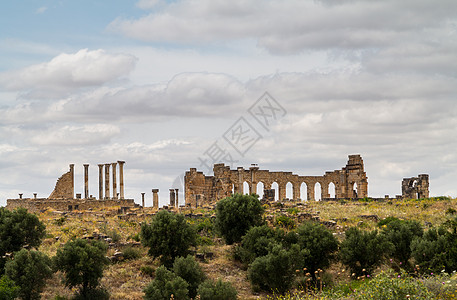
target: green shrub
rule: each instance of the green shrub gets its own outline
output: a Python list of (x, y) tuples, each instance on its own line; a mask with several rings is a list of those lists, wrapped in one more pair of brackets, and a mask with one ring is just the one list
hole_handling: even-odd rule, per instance
[(80, 292), (75, 295), (72, 299), (73, 300), (108, 300), (110, 299), (110, 295), (106, 289), (98, 287), (98, 288), (88, 290), (83, 294)]
[(124, 260), (138, 259), (139, 258), (142, 256), (141, 250), (137, 248), (130, 246), (126, 246), (122, 251)]
[(40, 299), (40, 295), (46, 284), (46, 280), (53, 274), (51, 266), (51, 259), (44, 254), (38, 251), (30, 251), (23, 249), (20, 251), (15, 253), (13, 260), (8, 261), (5, 267), (5, 272), (8, 277), (15, 282), (15, 285), (19, 286), (19, 291), (18, 295), (23, 299)]
[(45, 236), (45, 225), (40, 221), (36, 215), (28, 213), (26, 209), (22, 208), (19, 208), (13, 211), (10, 211), (0, 206), (0, 274), (3, 274), (6, 261), (4, 257), (6, 253), (10, 253), (18, 251), (22, 249), (25, 244), (31, 247), (38, 247)]
[(144, 290), (145, 294), (144, 299), (147, 300), (169, 300), (173, 294), (173, 299), (180, 300), (185, 300), (189, 299), (188, 294), (188, 283), (183, 279), (169, 270), (167, 270), (165, 266), (160, 266), (156, 271), (156, 277), (151, 282)]
[(101, 242), (94, 240), (90, 241), (82, 239), (75, 239), (67, 242), (63, 247), (58, 249), (54, 261), (56, 269), (64, 272), (65, 276), (64, 282), (66, 286), (71, 288), (75, 287), (79, 287), (79, 295), (83, 297), (92, 293), (92, 290), (97, 289), (100, 279), (103, 275), (103, 271), (105, 267), (109, 262), (105, 255), (106, 255), (107, 245)]
[(257, 195), (248, 195), (234, 194), (236, 195), (220, 200), (216, 205), (216, 227), (224, 238), (227, 244), (232, 244), (241, 241), (241, 239), (251, 227), (261, 225), (265, 222), (262, 217), (264, 210), (259, 200)]
[(242, 239), (240, 246), (236, 248), (236, 255), (240, 260), (246, 264), (252, 263), (256, 257), (267, 255), (271, 246), (271, 244), (275, 244), (279, 242), (282, 232), (276, 231), (268, 226), (267, 225), (251, 227), (246, 234)]
[(366, 300), (377, 300), (400, 299), (434, 299), (433, 295), (429, 292), (422, 282), (417, 279), (410, 277), (406, 274), (399, 274), (391, 272), (383, 272), (372, 279), (367, 281), (359, 287), (355, 294), (357, 299)]
[(198, 286), (205, 280), (205, 275), (203, 271), (198, 263), (193, 256), (189, 255), (186, 257), (180, 257), (176, 258), (173, 265), (173, 269), (174, 273), (185, 280), (188, 284), (189, 296), (193, 299), (196, 295)]
[(342, 263), (346, 265), (357, 275), (363, 275), (366, 273), (371, 274), (374, 268), (378, 266), (382, 261), (387, 256), (393, 251), (393, 246), (391, 242), (389, 242), (385, 236), (378, 234), (377, 230), (369, 232), (362, 231), (355, 227), (351, 227), (346, 232), (346, 239), (341, 244), (339, 255)]
[(176, 257), (187, 255), (191, 246), (196, 244), (196, 233), (193, 227), (186, 222), (183, 215), (171, 213), (165, 210), (161, 210), (152, 219), (151, 224), (143, 224), (141, 228), (141, 240), (143, 245), (149, 248), (148, 254), (156, 258), (160, 258), (161, 263), (171, 268), (173, 262)]
[(279, 215), (281, 216), (276, 217), (275, 224), (275, 226), (281, 227), (286, 229), (291, 230), (295, 228), (295, 221), (291, 218), (284, 215)]
[(296, 233), (297, 243), (301, 250), (307, 250), (306, 254), (304, 257), (304, 264), (300, 268), (306, 267), (313, 277), (318, 269), (324, 269), (328, 267), (332, 258), (334, 257), (334, 254), (338, 248), (338, 242), (331, 232), (327, 228), (320, 224), (313, 222), (306, 222), (297, 228)]
[(292, 285), (295, 273), (295, 261), (298, 254), (298, 247), (294, 246), (290, 251), (285, 249), (280, 245), (278, 244), (273, 246), (267, 255), (256, 258), (250, 266), (248, 270), (248, 276), (254, 290), (272, 291), (282, 293), (286, 292)]
[(5, 300), (13, 300), (17, 298), (19, 293), (19, 287), (15, 285), (14, 281), (12, 281), (8, 276), (4, 275), (0, 277), (0, 299)]
[(237, 300), (237, 292), (235, 288), (228, 282), (223, 282), (222, 280), (218, 279), (217, 283), (211, 280), (204, 281), (198, 288), (198, 295), (200, 296), (200, 300)]
[(413, 240), (423, 235), (423, 230), (419, 222), (412, 220), (402, 220), (395, 218), (390, 217), (378, 223), (378, 227), (379, 226), (383, 227), (381, 233), (395, 246), (392, 253), (392, 257), (396, 259), (399, 262), (403, 262), (406, 266), (411, 256), (411, 244)]
[(438, 228), (432, 228), (425, 232), (423, 237), (414, 240), (411, 245), (412, 251), (412, 256), (414, 257), (415, 261), (420, 267), (420, 272), (425, 273), (439, 273), (443, 268), (446, 272), (450, 273), (457, 270), (457, 237), (442, 226)]

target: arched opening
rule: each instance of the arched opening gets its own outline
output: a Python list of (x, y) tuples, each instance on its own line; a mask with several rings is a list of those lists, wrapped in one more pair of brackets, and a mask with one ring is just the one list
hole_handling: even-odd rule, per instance
[(243, 194), (250, 194), (249, 183), (246, 181), (244, 181), (243, 184)]
[(358, 197), (357, 183), (355, 182), (354, 181), (353, 188), (353, 198), (357, 199)]
[(289, 181), (286, 185), (286, 198), (290, 200), (293, 199), (293, 184), (290, 182)]
[(235, 193), (235, 186), (236, 185), (232, 184), (232, 190), (231, 191), (233, 196)]
[(261, 182), (257, 183), (257, 185), (256, 192), (258, 196), (259, 194), (259, 199), (263, 199), (264, 193), (264, 183), (262, 182)]
[(320, 201), (322, 198), (322, 188), (320, 183), (318, 181), (315, 185), (314, 191), (315, 197), (314, 196), (315, 201)]
[(336, 198), (336, 191), (335, 184), (332, 182), (331, 182), (328, 187), (328, 191), (330, 199), (331, 198)]
[(301, 182), (300, 189), (300, 199), (303, 200), (309, 200), (307, 196), (307, 186), (305, 182), (303, 182), (302, 184)]
[(274, 189), (275, 191), (275, 201), (278, 201), (279, 197), (279, 186), (277, 182), (275, 182), (271, 185), (271, 189)]

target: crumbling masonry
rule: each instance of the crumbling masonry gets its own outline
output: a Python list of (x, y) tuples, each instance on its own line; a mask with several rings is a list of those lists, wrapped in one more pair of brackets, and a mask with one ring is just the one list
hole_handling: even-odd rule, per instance
[(408, 178), (404, 178), (402, 182), (402, 198), (410, 199), (414, 199), (429, 198), (429, 175), (425, 174), (422, 174), (417, 177)]
[[(326, 200), (330, 198), (329, 187), (332, 183), (335, 188), (335, 198), (340, 199), (363, 198), (368, 196), (368, 182), (364, 167), (363, 161), (360, 155), (349, 155), (349, 159), (347, 165), (340, 170), (336, 170), (331, 172), (327, 172), (322, 176), (302, 176), (294, 174), (291, 172), (271, 172), (268, 170), (261, 170), (256, 166), (252, 166), (247, 170), (239, 166), (236, 170), (230, 170), (230, 167), (223, 164), (215, 164), (213, 168), (214, 176), (207, 176), (193, 168), (186, 172), (184, 180), (185, 187), (185, 200), (186, 206), (196, 207), (213, 203), (234, 193), (256, 193), (258, 184), (263, 183), (264, 197), (271, 198), (272, 194), (274, 199), (273, 183), (276, 183), (280, 201), (286, 198), (286, 187), (289, 182), (292, 186), (293, 193), (292, 198), (296, 200), (300, 199), (300, 191), (302, 186), (306, 185), (306, 200), (311, 200), (315, 199), (315, 187), (319, 182), (321, 189), (322, 200)], [(244, 183), (248, 183), (249, 191), (244, 191), (243, 188)]]
[[(115, 163), (99, 164), (99, 201), (89, 194), (89, 165), (84, 163), (84, 198), (81, 198), (81, 194), (74, 194), (74, 164), (69, 165), (70, 170), (64, 174), (58, 179), (54, 189), (48, 198), (37, 198), (35, 193), (33, 198), (22, 198), (22, 194), (19, 194), (19, 199), (7, 199), (7, 209), (14, 209), (18, 207), (23, 207), (35, 212), (49, 208), (65, 211), (78, 210), (84, 210), (111, 207), (115, 206), (128, 207), (132, 207), (136, 206), (133, 199), (124, 199), (124, 184), (123, 171), (124, 161), (118, 161)], [(119, 165), (119, 195), (117, 191), (117, 180), (116, 169)], [(111, 181), (113, 190), (111, 197), (110, 192), (110, 167), (112, 167), (112, 177)], [(105, 166), (105, 172), (102, 171)], [(103, 191), (103, 183), (105, 188)]]

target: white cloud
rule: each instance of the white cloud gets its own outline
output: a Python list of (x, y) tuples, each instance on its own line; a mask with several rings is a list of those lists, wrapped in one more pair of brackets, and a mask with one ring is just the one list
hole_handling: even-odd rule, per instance
[(108, 54), (102, 49), (91, 51), (87, 49), (83, 49), (73, 54), (60, 54), (48, 62), (30, 66), (20, 70), (0, 73), (0, 85), (9, 90), (33, 91), (36, 98), (41, 96), (45, 97), (50, 93), (65, 94), (72, 90), (79, 88), (101, 85), (107, 82), (126, 76), (135, 66), (136, 60), (133, 56), (124, 54)]
[(43, 6), (39, 8), (34, 12), (37, 14), (43, 14), (48, 8), (45, 6)]

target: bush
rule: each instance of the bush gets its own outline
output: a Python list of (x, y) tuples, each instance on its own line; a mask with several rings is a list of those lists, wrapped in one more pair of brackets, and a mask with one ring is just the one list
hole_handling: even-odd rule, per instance
[(398, 261), (407, 264), (411, 256), (411, 244), (414, 239), (423, 236), (423, 230), (419, 222), (412, 220), (402, 220), (395, 218), (390, 217), (377, 224), (384, 228), (381, 233), (395, 246), (392, 253), (392, 257)]
[(341, 244), (339, 256), (340, 255), (341, 262), (346, 265), (357, 275), (364, 275), (364, 273), (371, 274), (374, 268), (381, 264), (383, 259), (393, 251), (393, 244), (387, 240), (385, 236), (379, 234), (376, 230), (369, 232), (362, 231), (355, 227), (351, 227), (346, 232), (346, 239)]
[(139, 258), (142, 256), (141, 251), (140, 249), (130, 246), (128, 246), (122, 250), (124, 260), (138, 259)]
[(153, 277), (155, 273), (155, 269), (152, 266), (146, 265), (140, 267), (140, 270), (142, 273), (151, 277)]
[(320, 224), (312, 222), (306, 222), (297, 228), (296, 233), (297, 243), (301, 250), (307, 250), (306, 254), (304, 257), (304, 266), (300, 267), (306, 267), (313, 277), (315, 276), (315, 270), (327, 268), (330, 264), (330, 262), (333, 257), (336, 250), (338, 250), (338, 242), (331, 232), (327, 228)]
[(8, 277), (14, 281), (19, 288), (19, 292), (18, 295), (23, 299), (40, 299), (40, 295), (46, 284), (46, 280), (52, 276), (51, 260), (48, 256), (38, 251), (29, 251), (24, 249), (14, 254), (14, 260), (8, 261), (5, 267), (5, 272)]
[(185, 300), (189, 299), (188, 294), (188, 283), (183, 279), (169, 270), (167, 270), (165, 266), (160, 266), (156, 271), (156, 277), (151, 282), (144, 290), (145, 294), (144, 299), (147, 300), (169, 300), (173, 294), (173, 299), (180, 300)]
[(248, 264), (252, 262), (258, 257), (267, 255), (271, 248), (271, 244), (275, 244), (280, 242), (283, 232), (275, 230), (266, 225), (249, 228), (250, 229), (242, 239), (241, 244), (236, 250), (236, 254), (239, 259), (246, 264)]
[(64, 282), (66, 286), (71, 288), (75, 287), (79, 287), (79, 296), (84, 297), (89, 295), (98, 287), (100, 278), (103, 276), (103, 270), (109, 262), (105, 255), (106, 255), (107, 245), (99, 241), (89, 241), (82, 239), (75, 239), (66, 243), (63, 248), (58, 248), (54, 261), (56, 269), (65, 273), (65, 277)]
[(185, 280), (189, 284), (188, 288), (189, 292), (188, 295), (193, 299), (197, 294), (197, 289), (200, 284), (205, 279), (205, 275), (203, 271), (198, 263), (193, 256), (189, 255), (186, 257), (180, 257), (176, 258), (173, 265), (173, 269), (174, 273)]
[(248, 276), (255, 291), (258, 290), (270, 291), (282, 293), (286, 292), (292, 286), (295, 270), (295, 261), (297, 256), (298, 248), (296, 245), (289, 251), (285, 249), (279, 244), (273, 246), (267, 255), (256, 258), (250, 266), (248, 270)]
[(237, 300), (237, 292), (235, 288), (228, 282), (224, 282), (219, 279), (217, 282), (211, 281), (213, 280), (208, 280), (202, 283), (198, 288), (198, 294), (201, 300)]
[(264, 210), (259, 200), (257, 195), (248, 195), (234, 194), (236, 195), (220, 200), (216, 205), (216, 227), (224, 238), (227, 244), (232, 244), (241, 241), (241, 239), (252, 226), (261, 226), (264, 222), (262, 217)]
[(110, 299), (110, 295), (106, 289), (102, 288), (98, 287), (100, 288), (91, 289), (87, 291), (83, 294), (80, 292), (75, 295), (72, 299), (73, 300), (108, 300)]
[(412, 249), (412, 255), (419, 266), (422, 273), (438, 273), (444, 269), (446, 272), (450, 273), (457, 269), (457, 239), (455, 235), (449, 232), (443, 227), (439, 227), (438, 229), (432, 228), (427, 231), (422, 238), (415, 239), (412, 243), (411, 247)]
[(391, 272), (385, 273), (383, 272), (372, 279), (367, 281), (359, 287), (356, 293), (356, 299), (367, 300), (376, 300), (399, 299), (434, 299), (433, 295), (429, 292), (425, 286), (417, 279), (409, 277), (405, 274), (399, 274)]
[(153, 218), (151, 224), (143, 224), (141, 228), (141, 240), (143, 245), (149, 247), (148, 254), (155, 258), (159, 257), (162, 264), (163, 264), (170, 268), (175, 258), (181, 256), (187, 256), (190, 245), (195, 245), (196, 241), (196, 233), (193, 227), (185, 221), (183, 214), (174, 214), (162, 209)]
[(281, 215), (277, 217), (275, 221), (275, 226), (282, 227), (288, 230), (291, 230), (295, 228), (295, 221), (289, 217), (288, 217), (284, 215)]
[(5, 300), (13, 300), (17, 298), (18, 296), (19, 291), (19, 287), (15, 285), (14, 281), (13, 281), (8, 277), (4, 274), (0, 279), (0, 299)]
[(42, 222), (41, 223), (36, 215), (28, 213), (26, 209), (20, 208), (13, 211), (6, 210), (4, 207), (0, 207), (0, 274), (3, 274), (6, 259), (3, 258), (5, 254), (15, 252), (21, 250), (26, 245), (33, 247), (38, 247), (45, 236), (45, 227)]

